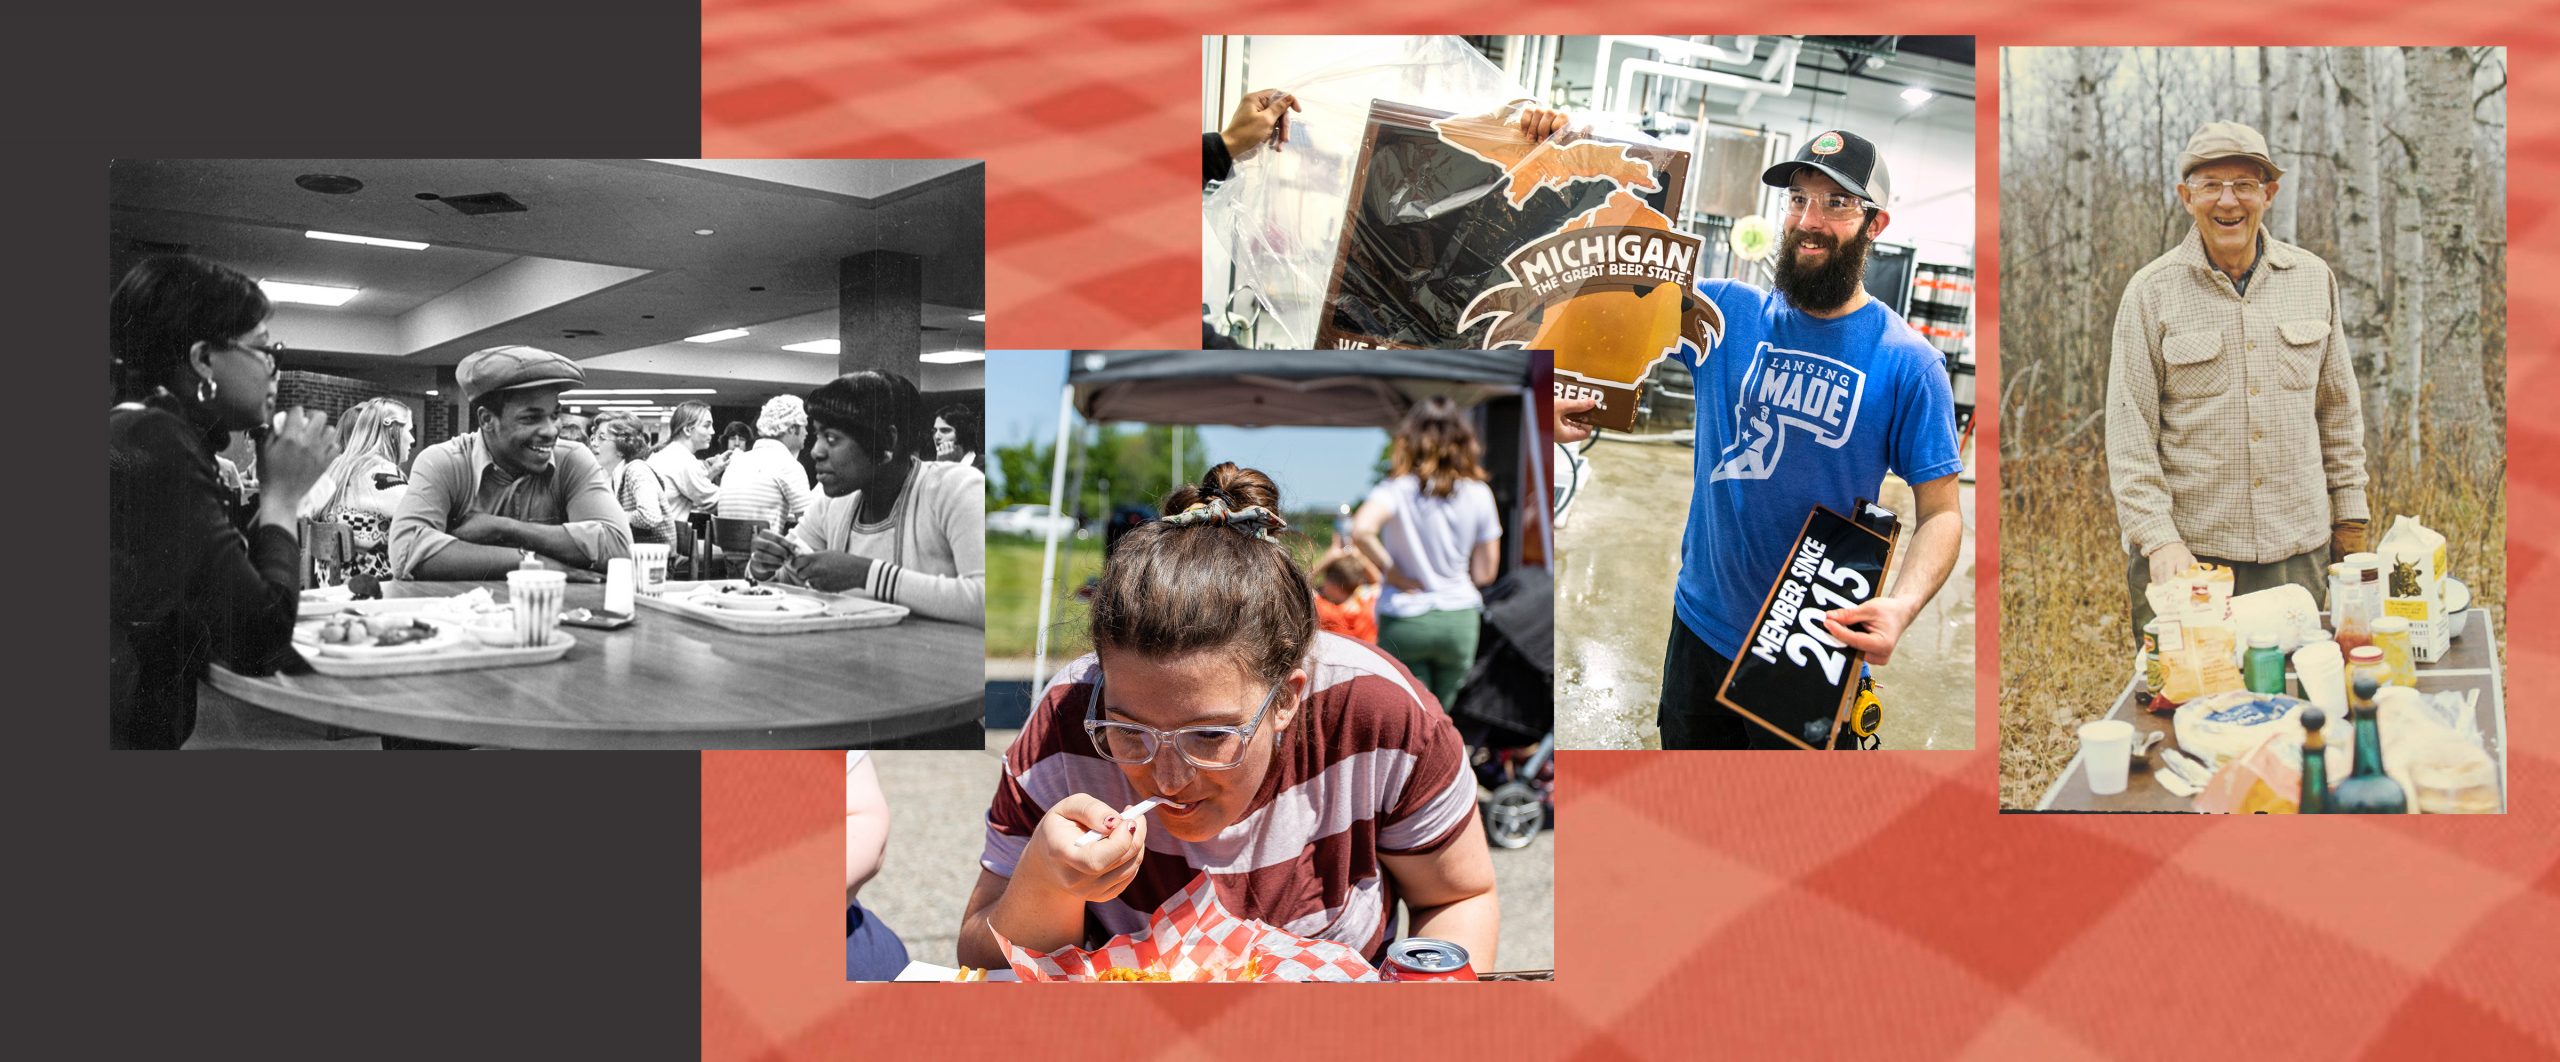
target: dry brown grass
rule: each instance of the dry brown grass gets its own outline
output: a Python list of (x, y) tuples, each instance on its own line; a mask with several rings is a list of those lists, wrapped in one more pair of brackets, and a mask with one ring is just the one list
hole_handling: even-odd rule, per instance
[[(2000, 801), (2004, 808), (2031, 808), (2074, 754), (2076, 726), (2103, 715), (2130, 675), (2132, 648), (2124, 586), (2124, 563), (2099, 431), (2094, 428), (2057, 444), (2003, 440), (2000, 471)], [(2500, 426), (2454, 423), (2430, 431), (2425, 452), (2413, 460), (2405, 441), (2368, 433), (2370, 496), (2376, 542), (2395, 514), (2414, 513), (2447, 538), (2448, 564), (2504, 632), (2505, 470)], [(2045, 424), (2077, 419), (2041, 418)]]

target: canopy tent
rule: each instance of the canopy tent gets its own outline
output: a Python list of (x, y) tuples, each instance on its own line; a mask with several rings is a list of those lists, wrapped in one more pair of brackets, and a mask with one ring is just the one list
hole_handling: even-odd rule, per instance
[[(1519, 453), (1543, 457), (1546, 448), (1538, 436), (1537, 397), (1548, 388), (1548, 356), (1520, 350), (1468, 351), (1433, 350), (1221, 351), (1071, 351), (1061, 399), (1048, 511), (1064, 514), (1071, 411), (1091, 422), (1122, 421), (1181, 426), (1212, 425), (1394, 428), (1414, 404), (1440, 394), (1470, 408), (1492, 398), (1516, 396), (1525, 402)], [(1034, 672), (1044, 680), (1059, 531), (1054, 525), (1047, 532), (1041, 580)], [(1546, 461), (1525, 460), (1541, 512), (1547, 506)], [(1536, 520), (1541, 556), (1552, 556), (1549, 520)]]

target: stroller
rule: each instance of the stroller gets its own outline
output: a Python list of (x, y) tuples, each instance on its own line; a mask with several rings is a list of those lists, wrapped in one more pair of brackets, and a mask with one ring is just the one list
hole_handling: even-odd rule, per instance
[(1552, 578), (1544, 568), (1517, 568), (1497, 582), (1484, 594), (1487, 607), (1475, 660), (1450, 711), (1468, 747), (1478, 777), (1480, 802), (1489, 839), (1501, 848), (1527, 847), (1552, 816), (1553, 772)]

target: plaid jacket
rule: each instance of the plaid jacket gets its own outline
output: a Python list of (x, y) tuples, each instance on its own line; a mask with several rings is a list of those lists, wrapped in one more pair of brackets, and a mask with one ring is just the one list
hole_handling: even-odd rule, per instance
[(2127, 285), (2116, 320), (2108, 378), (2106, 428), (2110, 480), (2125, 543), (2144, 554), (2177, 541), (2199, 556), (2268, 564), (2325, 546), (2334, 520), (2367, 518), (2365, 454), (2358, 385), (2342, 332), (2337, 284), (2328, 264), (2297, 247), (2267, 237), (2246, 297), (2207, 259), (2199, 235), (2191, 230), (2178, 246), (2141, 269)]

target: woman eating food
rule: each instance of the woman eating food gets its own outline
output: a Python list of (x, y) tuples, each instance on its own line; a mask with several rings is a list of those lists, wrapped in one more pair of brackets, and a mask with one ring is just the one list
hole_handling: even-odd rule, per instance
[[(111, 297), (110, 331), (116, 404), (110, 411), (110, 706), (112, 747), (176, 749), (195, 727), (196, 685), (210, 662), (261, 671), (288, 650), (300, 588), (298, 508), (340, 449), (324, 413), (273, 413), (276, 345), (265, 327), (271, 304), (252, 280), (233, 269), (188, 255), (148, 258), (125, 276)], [(265, 486), (246, 536), (229, 522), (214, 455), (228, 444), (230, 433), (263, 427), (271, 433), (258, 447), (258, 475)]]
[[(1474, 779), (1455, 728), (1410, 673), (1374, 647), (1317, 630), (1308, 580), (1278, 536), (1286, 530), (1277, 489), (1263, 473), (1226, 462), (1165, 498), (1161, 518), (1126, 532), (1108, 559), (1088, 611), (1094, 652), (1065, 666), (1045, 687), (1011, 749), (990, 810), (981, 874), (968, 903), (958, 943), (959, 962), (982, 967), (1007, 964), (995, 934), (1034, 952), (1099, 945), (1112, 936), (1143, 930), (1150, 912), (1203, 873), (1229, 911), (1306, 937), (1339, 941), (1380, 962), (1400, 903), (1406, 908), (1405, 933), (1456, 942), (1481, 970), (1494, 962), (1499, 918), (1491, 862), (1476, 810)], [(1155, 797), (1169, 802), (1140, 817), (1119, 810)]]
[(358, 552), (350, 561), (349, 572), (381, 580), (392, 578), (388, 552), (388, 528), (407, 487), (403, 470), (412, 443), (410, 410), (394, 399), (375, 397), (342, 414), (338, 435), (344, 448), (303, 501), (298, 514), (304, 519), (346, 524)]
[(804, 402), (811, 429), (809, 447), (822, 497), (787, 536), (759, 531), (747, 572), (751, 580), (773, 579), (829, 592), (860, 592), (875, 599), (907, 605), (916, 615), (984, 626), (984, 475), (971, 466), (918, 460), (924, 439), (920, 397), (911, 381), (899, 376), (868, 370), (842, 376), (810, 393)]

